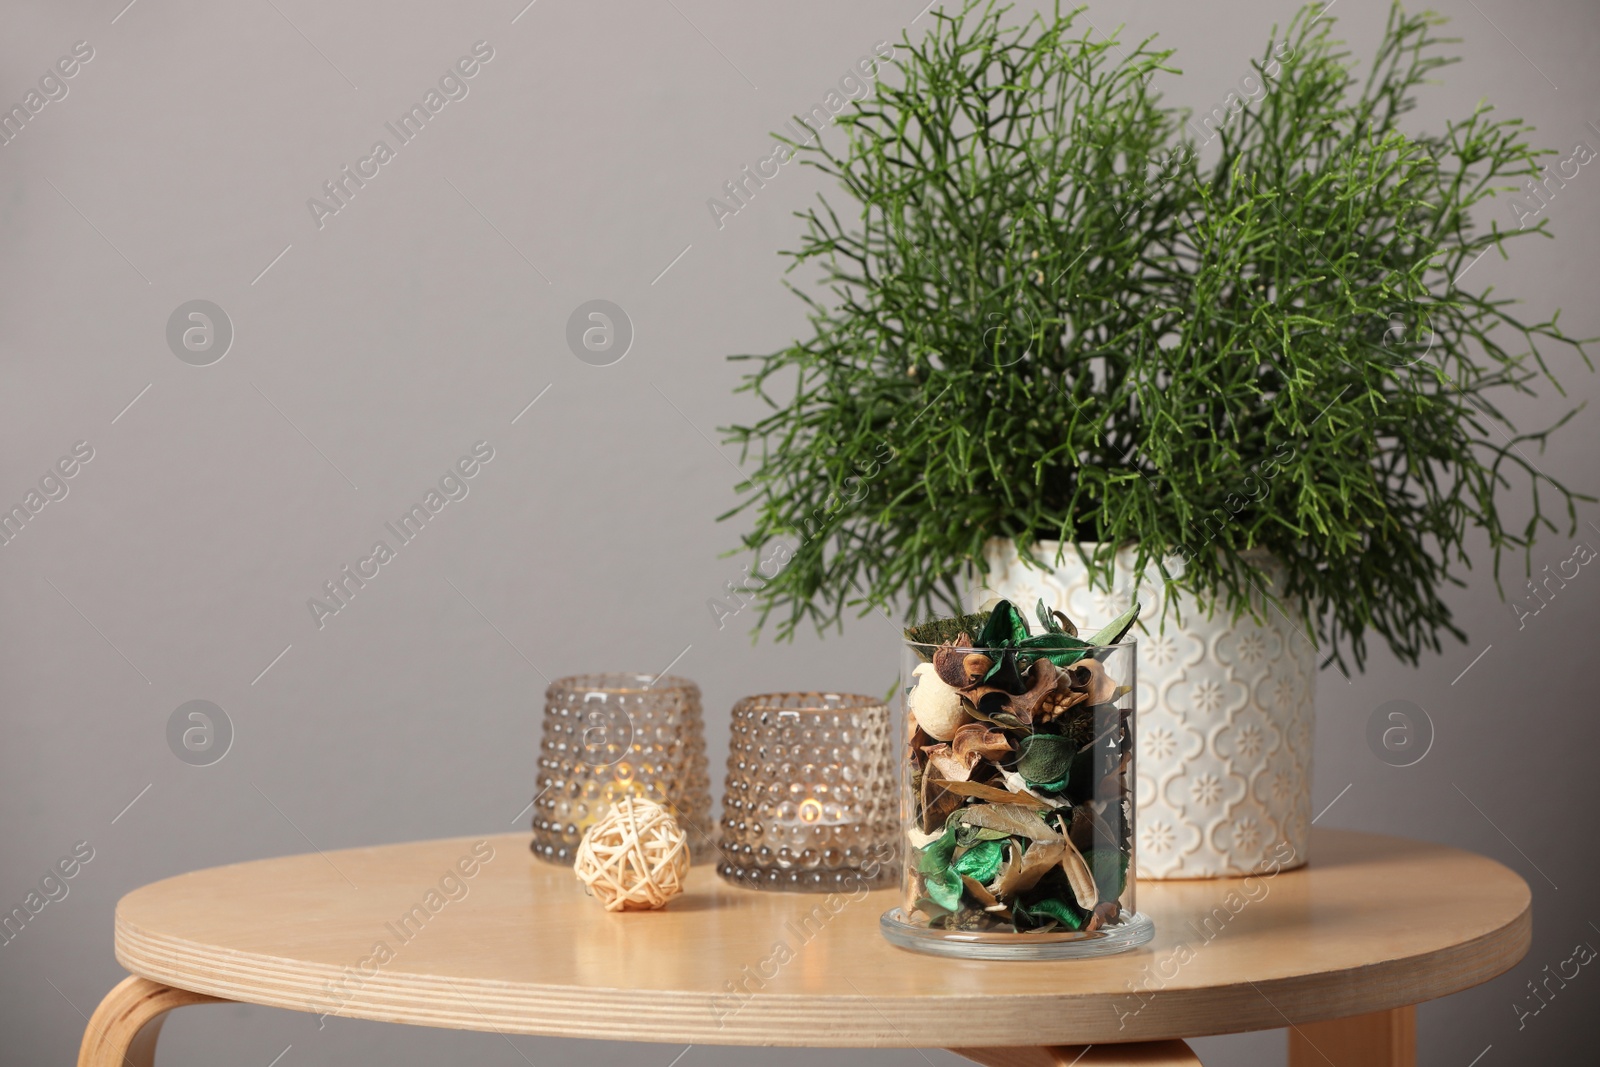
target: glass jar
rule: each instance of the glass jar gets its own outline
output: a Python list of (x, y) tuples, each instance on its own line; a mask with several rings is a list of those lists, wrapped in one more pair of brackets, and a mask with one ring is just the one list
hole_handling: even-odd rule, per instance
[(716, 852), (710, 832), (710, 794), (700, 690), (694, 682), (673, 676), (617, 673), (561, 677), (546, 689), (537, 793), (533, 801), (532, 852), (542, 859), (569, 865), (586, 829), (604, 815), (612, 803), (626, 796), (641, 796), (666, 806), (686, 832), (692, 861), (705, 862)]
[(992, 959), (1049, 959), (1112, 954), (1150, 941), (1154, 924), (1136, 910), (1134, 869), (1135, 815), (1134, 797), (1136, 642), (1043, 651), (908, 644), (904, 652), (899, 706), (901, 729), (901, 903), (882, 917), (882, 933), (897, 946), (943, 955)]
[(855, 694), (811, 693), (765, 694), (743, 698), (733, 707), (726, 783), (722, 806), (719, 875), (728, 882), (749, 888), (824, 892), (877, 888), (894, 884), (899, 871), (894, 861), (896, 837), (894, 731), (885, 701)]

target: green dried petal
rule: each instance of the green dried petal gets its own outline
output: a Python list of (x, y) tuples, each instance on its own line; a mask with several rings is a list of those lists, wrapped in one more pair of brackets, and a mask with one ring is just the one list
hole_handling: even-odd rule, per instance
[(925, 875), (935, 875), (945, 873), (949, 868), (956, 845), (956, 824), (954, 820), (949, 820), (946, 825), (941, 837), (922, 849), (918, 859), (918, 871)]
[(982, 883), (987, 884), (993, 880), (999, 869), (1003, 856), (1004, 847), (1000, 840), (982, 840), (971, 848), (955, 862), (953, 869), (957, 874), (969, 876)]
[(1131, 606), (1110, 623), (1095, 634), (1089, 640), (1090, 644), (1097, 646), (1113, 645), (1121, 641), (1137, 620), (1141, 610), (1139, 602), (1135, 601)]
[(1009, 600), (1001, 600), (991, 612), (976, 640), (977, 647), (987, 649), (1010, 648), (1029, 638), (1030, 632), (1026, 619)]
[(924, 874), (923, 879), (924, 891), (928, 898), (945, 910), (953, 912), (958, 909), (961, 895), (964, 887), (960, 874), (950, 868), (936, 874)]
[(1087, 920), (1085, 914), (1068, 902), (1052, 898), (1046, 898), (1029, 905), (1016, 904), (1012, 910), (1018, 922), (1019, 929), (1045, 925), (1052, 918), (1069, 930), (1081, 930)]
[(1048, 787), (1057, 790), (1065, 789), (1079, 746), (1070, 738), (1058, 735), (1038, 733), (1023, 738), (1019, 744), (1019, 757), (1016, 768), (1031, 788), (1041, 783), (1049, 783)]
[[(1029, 638), (1018, 646), (1018, 663), (1021, 670), (1026, 671), (1036, 659), (1047, 659), (1059, 668), (1070, 666), (1083, 658), (1091, 647), (1087, 641), (1062, 633), (1051, 633)], [(1042, 656), (1028, 654), (1044, 652)]]
[(1086, 649), (1092, 647), (1090, 642), (1058, 632), (1043, 634), (1028, 638), (1017, 645), (1018, 649), (1035, 650), (1059, 650)]

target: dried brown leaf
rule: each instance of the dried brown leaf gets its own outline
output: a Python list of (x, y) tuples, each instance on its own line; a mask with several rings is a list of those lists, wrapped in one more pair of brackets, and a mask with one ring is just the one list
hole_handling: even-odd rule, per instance
[(926, 832), (937, 832), (944, 827), (950, 815), (963, 804), (965, 798), (946, 789), (948, 782), (940, 773), (937, 767), (930, 763), (923, 774), (921, 784), (922, 816), (922, 829)]
[(1062, 865), (1079, 907), (1088, 910), (1094, 909), (1099, 901), (1099, 891), (1088, 865), (1068, 837), (1063, 842), (1064, 847), (1062, 859)]
[(1051, 869), (1061, 861), (1066, 845), (1061, 841), (1032, 841), (1019, 859), (1017, 846), (1011, 847), (992, 886), (995, 897), (1005, 900), (1014, 900), (1017, 895), (1031, 889)]
[(971, 806), (963, 811), (962, 818), (968, 825), (979, 826), (997, 830), (1036, 841), (1058, 841), (1063, 839), (1059, 832), (1044, 822), (1035, 807), (1028, 805), (1009, 804), (983, 804)]
[(1002, 805), (1031, 805), (1034, 801), (1033, 797), (983, 783), (968, 781), (950, 781), (942, 784), (948, 791)]

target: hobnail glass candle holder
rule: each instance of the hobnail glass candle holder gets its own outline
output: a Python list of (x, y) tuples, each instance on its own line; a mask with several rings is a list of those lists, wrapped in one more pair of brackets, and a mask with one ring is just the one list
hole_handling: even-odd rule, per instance
[(811, 692), (747, 696), (733, 707), (726, 783), (722, 806), (719, 875), (733, 884), (751, 888), (796, 891), (846, 891), (892, 885), (897, 877), (893, 745), (890, 710), (883, 701), (860, 695)]
[(706, 862), (715, 852), (711, 831), (709, 780), (700, 692), (696, 683), (676, 677), (618, 673), (573, 676), (557, 680), (546, 689), (537, 793), (533, 804), (532, 853), (543, 859), (570, 865), (583, 834), (617, 800), (630, 795), (651, 799), (667, 808), (687, 832), (692, 861)]
[(956, 648), (909, 644), (904, 654), (900, 695), (901, 902), (880, 921), (885, 938), (900, 947), (942, 955), (986, 959), (1050, 959), (1113, 954), (1150, 941), (1155, 927), (1135, 906), (1135, 641), (1063, 652), (1039, 665), (1040, 654), (1010, 649)]

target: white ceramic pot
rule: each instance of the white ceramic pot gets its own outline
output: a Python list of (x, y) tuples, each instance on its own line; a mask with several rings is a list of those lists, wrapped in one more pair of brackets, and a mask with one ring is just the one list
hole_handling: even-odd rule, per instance
[[(1308, 859), (1316, 654), (1308, 639), (1275, 608), (1267, 608), (1263, 623), (1244, 616), (1235, 624), (1221, 610), (1209, 618), (1192, 597), (1180, 592), (1162, 620), (1163, 595), (1159, 575), (1135, 583), (1132, 549), (1118, 553), (1111, 592), (1089, 588), (1087, 569), (1071, 545), (1057, 565), (1043, 571), (1022, 562), (1012, 541), (996, 538), (986, 547), (987, 583), (972, 593), (973, 607), (994, 595), (1011, 599), (1031, 618), (1038, 599), (1068, 614), (1085, 634), (1099, 628), (1127, 605), (1136, 587), (1145, 611), (1135, 635), (1139, 643), (1136, 730), (1137, 874), (1142, 879), (1236, 876), (1303, 864)], [(1033, 555), (1047, 563), (1055, 563), (1057, 543), (1039, 542)]]

